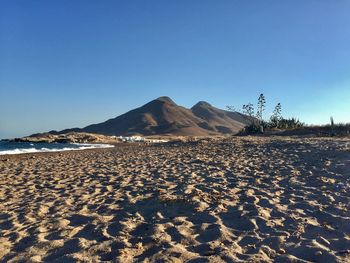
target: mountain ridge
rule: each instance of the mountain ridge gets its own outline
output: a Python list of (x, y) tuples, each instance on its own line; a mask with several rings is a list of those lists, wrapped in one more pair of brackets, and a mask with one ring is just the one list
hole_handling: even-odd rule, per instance
[(70, 132), (86, 132), (107, 135), (162, 135), (205, 136), (225, 134), (234, 134), (246, 126), (250, 122), (246, 115), (236, 112), (232, 112), (219, 109), (204, 101), (199, 102), (189, 109), (176, 104), (170, 97), (162, 96), (147, 103), (140, 107), (131, 110), (114, 118), (109, 119), (103, 122), (89, 125), (83, 128), (77, 128), (65, 129), (61, 131), (50, 131), (51, 134), (60, 134)]

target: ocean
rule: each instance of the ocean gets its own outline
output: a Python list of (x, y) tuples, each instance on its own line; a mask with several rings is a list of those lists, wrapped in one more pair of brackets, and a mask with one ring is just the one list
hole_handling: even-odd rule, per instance
[(113, 145), (105, 144), (99, 144), (65, 143), (40, 143), (20, 142), (0, 141), (0, 155), (9, 154), (20, 154), (24, 153), (43, 152), (54, 152), (61, 151), (78, 150), (98, 148), (107, 148), (114, 147)]

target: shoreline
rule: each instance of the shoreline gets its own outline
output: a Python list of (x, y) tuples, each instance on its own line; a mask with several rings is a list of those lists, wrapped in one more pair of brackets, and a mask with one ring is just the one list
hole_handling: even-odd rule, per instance
[[(98, 148), (103, 149), (116, 147), (114, 145), (105, 143), (49, 143), (34, 143), (26, 142), (26, 144), (29, 144), (27, 148), (23, 148), (22, 149), (20, 145), (17, 145), (20, 147), (17, 148), (4, 150), (0, 150), (0, 155), (12, 155), (32, 153), (37, 153), (42, 152), (40, 153), (51, 152), (56, 152), (75, 151), (79, 150), (96, 149)], [(13, 144), (20, 144), (22, 144), (22, 142), (13, 142)], [(35, 148), (39, 146), (40, 144), (41, 148)], [(54, 146), (53, 148), (48, 148), (51, 147)], [(10, 144), (12, 143), (11, 141)]]
[(113, 147), (99, 148), (82, 149), (70, 150), (57, 151), (39, 152), (20, 153), (18, 154), (7, 154), (1, 155), (0, 153), (0, 162), (4, 159), (16, 159), (16, 157), (21, 158), (25, 158), (25, 159), (29, 158), (33, 156), (43, 156), (41, 157), (50, 156), (61, 155), (68, 154), (68, 155), (74, 152), (78, 153), (80, 152), (91, 151), (91, 152), (95, 151), (99, 151), (114, 150), (117, 148), (121, 147), (125, 147), (132, 146), (128, 143), (114, 143), (116, 144), (109, 144), (114, 146)]

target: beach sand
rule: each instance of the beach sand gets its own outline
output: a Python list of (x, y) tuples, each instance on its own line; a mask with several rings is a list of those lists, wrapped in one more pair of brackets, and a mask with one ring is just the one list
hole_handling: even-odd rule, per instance
[(0, 157), (0, 262), (6, 262), (53, 262), (96, 262), (101, 261), (126, 262), (350, 262), (350, 139), (337, 138), (243, 137), (227, 139), (211, 139), (188, 143), (118, 146), (112, 149), (103, 149), (56, 153), (30, 154)]

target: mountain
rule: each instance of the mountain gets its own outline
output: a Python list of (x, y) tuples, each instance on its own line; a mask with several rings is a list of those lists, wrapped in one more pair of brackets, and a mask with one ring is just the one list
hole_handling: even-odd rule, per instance
[(144, 105), (114, 118), (98, 124), (93, 124), (81, 129), (79, 128), (67, 129), (59, 132), (51, 131), (52, 134), (60, 134), (74, 131), (79, 132), (97, 133), (107, 135), (182, 135), (203, 136), (223, 134), (232, 134), (236, 133), (245, 126), (249, 122), (245, 115), (235, 112), (230, 112), (216, 108), (206, 102), (199, 102), (190, 109), (188, 109), (178, 105), (168, 97), (160, 97)]
[(204, 128), (220, 133), (236, 133), (249, 123), (246, 116), (240, 113), (236, 112), (232, 112), (219, 109), (215, 107), (204, 101), (200, 101), (195, 105), (191, 108), (191, 110), (195, 116), (204, 120), (203, 124), (200, 124), (201, 127), (205, 126)]

